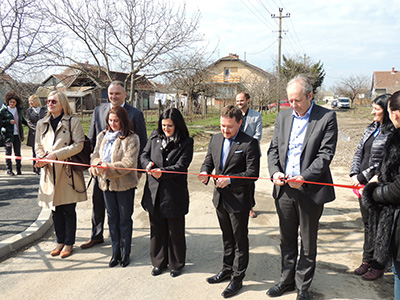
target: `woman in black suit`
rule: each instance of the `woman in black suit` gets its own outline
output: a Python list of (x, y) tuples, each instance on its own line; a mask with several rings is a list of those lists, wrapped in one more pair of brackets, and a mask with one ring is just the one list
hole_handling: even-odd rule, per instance
[(193, 156), (193, 139), (189, 137), (189, 133), (183, 117), (179, 110), (174, 108), (163, 111), (158, 122), (158, 127), (151, 135), (140, 157), (142, 167), (146, 165), (147, 179), (142, 200), (142, 206), (149, 214), (151, 231), (150, 250), (150, 255), (153, 267), (152, 275), (156, 276), (162, 273), (163, 269), (169, 267), (171, 277), (179, 276), (185, 264), (186, 253), (185, 230), (185, 216), (188, 212), (189, 202), (189, 194), (186, 174), (169, 173), (168, 171), (187, 172)]

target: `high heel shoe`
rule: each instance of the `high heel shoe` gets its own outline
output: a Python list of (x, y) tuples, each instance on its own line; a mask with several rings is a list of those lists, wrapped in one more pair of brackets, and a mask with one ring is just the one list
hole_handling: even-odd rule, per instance
[(65, 258), (71, 255), (73, 251), (73, 247), (72, 245), (68, 245), (64, 247), (63, 251), (61, 251), (61, 258)]
[(58, 256), (61, 252), (64, 246), (64, 244), (58, 244), (56, 248), (51, 251), (50, 254), (52, 256)]

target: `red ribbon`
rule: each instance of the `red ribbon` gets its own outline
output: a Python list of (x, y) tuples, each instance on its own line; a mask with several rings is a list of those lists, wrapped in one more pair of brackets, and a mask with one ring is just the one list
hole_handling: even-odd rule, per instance
[[(44, 158), (23, 157), (19, 156), (13, 156), (5, 155), (0, 157), (3, 157), (7, 159), (30, 160), (35, 161), (41, 161), (50, 163), (54, 163), (70, 165), (82, 166), (89, 167), (94, 167), (106, 169), (118, 169), (123, 170), (136, 171), (147, 172), (147, 169), (128, 168), (116, 167), (106, 167), (95, 165), (90, 165), (79, 163), (67, 161), (51, 160)], [(272, 178), (262, 177), (248, 177), (229, 175), (202, 174), (198, 173), (184, 172), (174, 171), (160, 170), (160, 172), (165, 173), (179, 174), (186, 175), (196, 175), (194, 176), (202, 175), (210, 177), (214, 179), (223, 178), (251, 179), (258, 180), (258, 179), (265, 180), (272, 180)], [(282, 179), (282, 181), (287, 182), (294, 182), (311, 184), (347, 188), (358, 190), (364, 187), (363, 185), (356, 186), (352, 185), (337, 184), (329, 183), (315, 182), (302, 180), (286, 179)], [(149, 171), (152, 172), (152, 170)]]

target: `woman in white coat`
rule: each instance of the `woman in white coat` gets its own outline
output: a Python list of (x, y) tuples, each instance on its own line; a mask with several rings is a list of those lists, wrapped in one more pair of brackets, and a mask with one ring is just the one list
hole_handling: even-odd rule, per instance
[[(61, 254), (62, 258), (68, 257), (72, 252), (75, 241), (77, 220), (76, 215), (76, 203), (87, 199), (84, 177), (82, 171), (73, 171), (70, 165), (58, 163), (51, 163), (39, 160), (35, 167), (42, 168), (38, 198), (40, 206), (52, 208), (52, 216), (58, 245), (50, 254), (54, 256)], [(54, 91), (49, 94), (47, 101), (48, 114), (37, 123), (35, 141), (35, 149), (37, 157), (52, 160), (65, 161), (72, 156), (76, 155), (83, 149), (84, 139), (84, 132), (78, 118), (72, 118), (71, 111), (67, 97), (62, 92)]]

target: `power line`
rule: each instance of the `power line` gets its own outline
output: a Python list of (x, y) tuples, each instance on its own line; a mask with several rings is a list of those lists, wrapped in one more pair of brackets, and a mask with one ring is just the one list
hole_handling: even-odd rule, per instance
[(250, 12), (255, 16), (263, 23), (272, 30), (273, 30), (273, 28), (271, 24), (266, 23), (266, 19), (264, 19), (259, 16), (260, 14), (263, 17), (259, 11), (258, 13), (258, 11), (251, 2), (249, 2), (253, 7), (258, 14), (255, 13), (254, 10), (252, 10), (243, 0), (239, 0), (250, 10)]
[(275, 39), (273, 43), (272, 43), (266, 48), (258, 52), (254, 53), (246, 53), (249, 55), (256, 55), (261, 53), (267, 50), (273, 46), (277, 41), (277, 38), (276, 41)]

